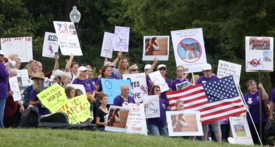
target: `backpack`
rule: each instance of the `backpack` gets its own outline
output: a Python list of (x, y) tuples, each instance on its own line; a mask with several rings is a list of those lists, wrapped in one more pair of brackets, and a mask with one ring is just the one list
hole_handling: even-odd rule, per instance
[(29, 105), (29, 99), (30, 93), (33, 88), (32, 89), (33, 84), (31, 85), (26, 87), (23, 93), (24, 97), (24, 105), (27, 106)]
[(275, 136), (275, 121), (269, 121), (266, 125), (264, 129), (265, 136), (264, 140), (265, 139), (267, 144), (271, 146), (275, 146), (274, 145), (270, 139), (270, 137)]
[(35, 129), (38, 125), (39, 111), (38, 107), (31, 107), (27, 109), (26, 109), (21, 116), (21, 127), (24, 128), (29, 128), (34, 127)]

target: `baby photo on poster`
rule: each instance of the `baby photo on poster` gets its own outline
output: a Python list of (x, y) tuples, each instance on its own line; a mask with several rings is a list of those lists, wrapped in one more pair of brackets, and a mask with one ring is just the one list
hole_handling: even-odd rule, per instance
[(154, 57), (158, 57), (158, 60), (167, 61), (169, 56), (169, 36), (144, 36), (143, 49), (143, 61), (149, 61), (154, 60)]

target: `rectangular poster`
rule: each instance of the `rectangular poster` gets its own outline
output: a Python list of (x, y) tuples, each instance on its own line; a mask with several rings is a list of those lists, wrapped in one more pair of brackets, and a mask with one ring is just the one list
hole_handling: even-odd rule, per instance
[(154, 84), (160, 86), (161, 93), (162, 92), (164, 92), (169, 90), (169, 88), (166, 82), (159, 71), (157, 71), (150, 73), (149, 76), (152, 82), (153, 80)]
[(202, 136), (203, 134), (202, 125), (200, 119), (200, 112), (198, 111), (194, 111), (186, 110), (184, 111), (166, 111), (166, 117), (168, 124), (168, 128), (169, 136)]
[(44, 42), (43, 43), (43, 47), (42, 56), (45, 57), (54, 58), (56, 52), (58, 52), (59, 43), (58, 42), (58, 38), (56, 34), (54, 33), (49, 32), (45, 32)]
[(19, 87), (19, 83), (18, 82), (17, 77), (11, 77), (10, 79), (9, 77), (9, 82), (11, 91), (13, 91), (13, 100), (16, 101), (20, 101), (21, 99), (21, 95)]
[(83, 85), (79, 84), (69, 84), (66, 86), (70, 86), (74, 88), (75, 89), (80, 89), (84, 95), (85, 93), (86, 95), (86, 91)]
[(108, 95), (108, 104), (113, 104), (113, 102), (115, 98), (116, 97), (120, 95), (121, 95), (121, 86), (125, 84), (129, 86), (129, 92), (130, 90), (129, 96), (132, 96), (132, 90), (130, 82), (130, 80), (125, 80), (113, 79), (109, 79), (101, 78), (102, 88), (103, 92), (107, 95)]
[(157, 95), (151, 95), (149, 96), (145, 96), (144, 104), (146, 104), (147, 105), (146, 110), (146, 119), (149, 118), (156, 118), (160, 117), (160, 111), (159, 96)]
[(99, 56), (104, 57), (108, 56), (106, 57), (108, 58), (112, 58), (113, 50), (113, 43), (114, 35), (113, 33), (105, 32), (104, 31), (104, 36), (102, 44), (101, 53), (102, 54)]
[(158, 60), (161, 61), (168, 61), (169, 55), (169, 44), (170, 44), (169, 40), (169, 36), (144, 36), (143, 49), (143, 56), (142, 60), (145, 61), (153, 61), (154, 59), (154, 57), (158, 57)]
[(183, 30), (171, 31), (171, 35), (173, 44), (174, 53), (176, 64), (177, 66), (182, 65), (188, 70), (187, 73), (198, 72), (202, 72), (203, 66), (203, 65), (207, 63), (203, 36), (203, 32), (202, 28), (197, 28), (193, 29), (189, 29)]
[(178, 84), (176, 84), (176, 87), (177, 91), (182, 89), (183, 87), (188, 88), (186, 87), (192, 86), (190, 85), (192, 84), (187, 81), (183, 82)]
[(237, 144), (252, 145), (254, 145), (248, 124), (246, 117), (229, 117), (230, 125), (232, 133), (234, 138), (234, 142)]
[(228, 76), (233, 75), (235, 83), (238, 85), (239, 85), (241, 73), (241, 65), (225, 61), (221, 60), (219, 60), (217, 74), (218, 77), (221, 78)]
[(115, 26), (114, 37), (114, 51), (119, 51), (121, 50), (123, 52), (129, 52), (129, 41), (130, 33), (130, 29), (129, 27)]
[(144, 96), (147, 96), (148, 94), (148, 92), (146, 88), (147, 86), (146, 82), (146, 78), (145, 73), (139, 73), (137, 74), (124, 74), (123, 77), (124, 80), (130, 80), (132, 91), (132, 95), (136, 103), (143, 103), (144, 100)]
[(25, 87), (31, 85), (31, 84), (28, 73), (27, 69), (23, 69), (21, 70), (17, 70), (17, 77), (21, 77), (22, 86)]
[(107, 122), (107, 126), (105, 128), (106, 131), (119, 132), (125, 132), (126, 130), (126, 124), (128, 117), (128, 113), (129, 115), (130, 108), (126, 107), (113, 106), (111, 105), (109, 109), (109, 113)]
[(57, 21), (53, 21), (54, 26), (56, 33), (57, 37), (58, 35), (58, 40), (62, 55), (69, 55), (73, 54), (76, 56), (83, 56), (80, 44), (78, 38), (76, 30), (73, 22), (67, 22)]
[(129, 111), (128, 119), (126, 125), (126, 133), (141, 134), (147, 135), (147, 128), (145, 116), (144, 109), (144, 104), (138, 104), (140, 105), (134, 104), (129, 104), (127, 105), (123, 104), (123, 107), (127, 107), (130, 108), (130, 113)]
[(249, 36), (245, 37), (245, 51), (246, 61), (245, 59), (246, 67), (246, 72), (256, 72), (260, 71), (273, 72), (273, 51), (274, 45), (273, 41), (274, 41), (273, 37), (256, 37)]
[(22, 84), (22, 80), (21, 77), (17, 77), (17, 79), (20, 91), (21, 96), (21, 100), (20, 101), (23, 105), (24, 102), (24, 98), (23, 100), (24, 96), (23, 93), (27, 86), (23, 86)]
[(17, 54), (21, 61), (22, 62), (28, 62), (33, 59), (33, 54), (32, 41), (32, 37), (17, 37), (15, 38), (1, 38), (1, 50), (6, 54), (5, 57), (7, 57), (11, 54)]

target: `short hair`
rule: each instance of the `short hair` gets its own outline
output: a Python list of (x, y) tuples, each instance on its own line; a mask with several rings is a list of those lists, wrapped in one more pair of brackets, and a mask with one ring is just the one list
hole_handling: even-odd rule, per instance
[(10, 75), (13, 71), (17, 71), (17, 69), (15, 68), (11, 68), (9, 69), (10, 73)]
[(70, 73), (64, 72), (63, 72), (61, 77), (61, 81), (65, 80), (67, 78), (72, 79), (72, 75)]
[(81, 92), (83, 94), (82, 90), (78, 89), (75, 89), (75, 96), (78, 96)]
[(55, 70), (52, 75), (55, 77), (57, 77), (61, 79), (62, 75), (64, 72), (60, 70)]
[(180, 65), (176, 67), (178, 68), (177, 69), (180, 67), (182, 67), (184, 72), (185, 68), (182, 66), (184, 65)]
[(8, 58), (12, 60), (14, 60), (14, 57), (18, 56), (17, 57), (19, 56), (16, 54), (10, 54)]
[(69, 97), (71, 90), (75, 90), (73, 87), (69, 86), (68, 85), (65, 89), (66, 96)]
[(104, 66), (107, 66), (107, 64), (113, 64), (109, 61), (108, 61), (104, 63)]
[(251, 80), (250, 80), (246, 83), (247, 89), (249, 86), (249, 84), (253, 82), (257, 85), (257, 82), (253, 79)]
[(100, 101), (103, 100), (104, 97), (107, 97), (108, 99), (108, 95), (100, 93), (98, 96), (98, 104), (101, 104)]
[(181, 100), (177, 100), (175, 104), (176, 108), (178, 105), (178, 104), (183, 103), (183, 104), (185, 103)]
[(121, 86), (121, 91), (122, 91), (126, 89), (130, 89), (128, 85), (125, 84)]
[(137, 64), (133, 64), (133, 65), (129, 67), (129, 71), (133, 70), (134, 69), (136, 68), (134, 67), (138, 67)]
[(155, 88), (159, 88), (159, 89), (161, 88), (157, 85), (153, 85), (150, 90), (149, 95), (154, 95), (154, 90)]

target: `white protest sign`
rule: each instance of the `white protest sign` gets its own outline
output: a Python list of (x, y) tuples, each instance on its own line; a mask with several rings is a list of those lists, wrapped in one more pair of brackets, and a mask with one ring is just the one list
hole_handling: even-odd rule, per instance
[(206, 58), (206, 54), (204, 44), (203, 36), (203, 32), (202, 28), (198, 28), (194, 29), (189, 29), (185, 30), (171, 31), (171, 33), (175, 57), (176, 64), (177, 66), (182, 65), (188, 70), (187, 73), (197, 72), (201, 72), (203, 68), (203, 65), (207, 63)]
[(156, 71), (151, 73), (150, 72), (149, 76), (152, 82), (153, 80), (154, 84), (154, 85), (158, 85), (160, 88), (161, 92), (164, 92), (169, 90), (169, 88), (166, 82), (159, 71)]
[(129, 42), (130, 32), (130, 28), (128, 27), (115, 26), (114, 37), (114, 51), (119, 51), (121, 50), (123, 52), (128, 52), (129, 50)]
[(85, 93), (86, 95), (86, 91), (83, 85), (79, 84), (69, 84), (66, 86), (70, 86), (74, 88), (75, 89), (80, 89), (84, 95)]
[(142, 104), (136, 105), (138, 104), (129, 104), (127, 105), (123, 104), (123, 107), (127, 107), (130, 108), (130, 113), (129, 111), (128, 119), (126, 125), (126, 133), (141, 134), (147, 135), (147, 129), (145, 116), (144, 109), (144, 105)]
[(21, 77), (22, 82), (22, 86), (24, 87), (28, 86), (32, 84), (30, 81), (27, 69), (23, 69), (21, 70), (17, 70), (17, 77)]
[(56, 33), (57, 37), (58, 35), (58, 40), (60, 48), (62, 55), (69, 55), (73, 54), (76, 56), (81, 56), (83, 55), (81, 49), (77, 34), (75, 27), (73, 22), (69, 22), (53, 21), (54, 26)]
[(9, 77), (9, 82), (11, 91), (13, 91), (13, 97), (14, 101), (18, 101), (21, 100), (21, 95), (18, 83), (17, 77), (11, 77), (10, 79)]
[(159, 96), (157, 95), (152, 95), (148, 96), (145, 96), (144, 104), (148, 105), (147, 106), (146, 109), (146, 118), (156, 118), (160, 117), (160, 111)]
[(33, 54), (32, 41), (32, 37), (17, 37), (15, 38), (1, 38), (1, 50), (5, 53), (5, 57), (7, 57), (11, 54), (17, 54), (21, 61), (22, 62), (28, 62), (33, 59)]
[(245, 51), (246, 61), (245, 59), (246, 67), (246, 72), (258, 72), (259, 70), (268, 72), (272, 71), (273, 73), (273, 61), (274, 41), (273, 37), (256, 37), (249, 36), (245, 37)]
[(181, 90), (184, 86), (186, 88), (190, 86), (192, 84), (187, 81), (186, 81), (178, 84), (176, 84), (176, 89), (179, 90)]
[(254, 145), (248, 124), (246, 117), (229, 117), (230, 125), (232, 133), (234, 138), (234, 142), (237, 144)]
[(102, 44), (101, 53), (102, 54), (99, 56), (104, 57), (108, 56), (106, 57), (108, 58), (112, 58), (113, 48), (113, 41), (114, 35), (113, 33), (105, 32), (104, 32), (104, 36)]
[(235, 83), (238, 85), (239, 85), (241, 73), (241, 65), (225, 61), (221, 60), (219, 60), (217, 73), (217, 77), (222, 78), (228, 76), (233, 75)]
[(132, 89), (132, 95), (136, 103), (143, 103), (144, 99), (145, 98), (143, 97), (148, 95), (148, 92), (146, 88), (147, 86), (145, 73), (139, 73), (137, 74), (124, 74), (123, 77), (124, 80), (130, 80)]
[(45, 32), (45, 35), (43, 44), (43, 48), (42, 55), (43, 57), (47, 57), (54, 58), (55, 53), (58, 52), (58, 47), (59, 47), (57, 35), (55, 33)]

